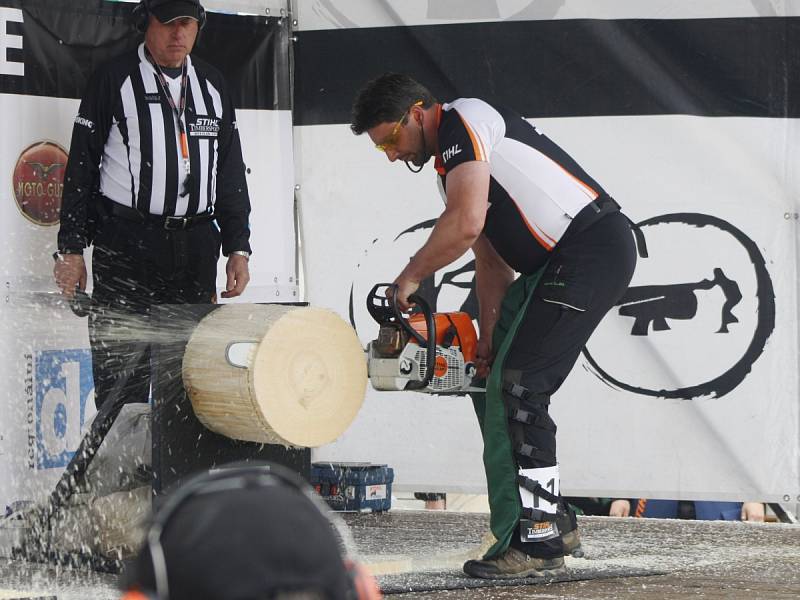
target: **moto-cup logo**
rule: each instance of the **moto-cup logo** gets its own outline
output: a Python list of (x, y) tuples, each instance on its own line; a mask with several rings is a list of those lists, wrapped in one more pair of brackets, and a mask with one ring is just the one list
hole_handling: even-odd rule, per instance
[(37, 457), (36, 469), (60, 468), (66, 466), (80, 442), (84, 425), (95, 412), (91, 354), (88, 349), (39, 351), (35, 353), (35, 426)]
[(63, 188), (64, 171), (67, 161), (67, 152), (60, 146), (54, 142), (42, 141), (30, 146), (23, 151), (16, 162), (12, 179), (14, 194), (18, 208), (26, 218), (38, 225), (53, 225), (59, 222), (60, 211)]
[(775, 326), (775, 300), (772, 282), (758, 246), (739, 229), (716, 216), (694, 213), (679, 213), (654, 217), (639, 223), (645, 236), (650, 256), (639, 260), (634, 278), (627, 291), (597, 329), (584, 350), (584, 355), (596, 375), (613, 386), (645, 396), (687, 399), (724, 396), (738, 386), (751, 371)]

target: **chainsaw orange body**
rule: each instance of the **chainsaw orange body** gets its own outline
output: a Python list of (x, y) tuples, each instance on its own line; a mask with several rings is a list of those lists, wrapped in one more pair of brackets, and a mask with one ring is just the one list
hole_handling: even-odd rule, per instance
[(405, 318), (386, 297), (377, 294), (377, 290), (386, 283), (374, 287), (367, 301), (368, 309), (380, 326), (378, 337), (367, 346), (369, 376), (374, 389), (387, 391), (410, 390), (436, 394), (462, 394), (472, 390), (472, 380), (475, 374), (475, 359), (477, 347), (477, 336), (471, 317), (465, 312), (432, 313), (423, 299), (413, 296), (408, 298), (422, 310)]

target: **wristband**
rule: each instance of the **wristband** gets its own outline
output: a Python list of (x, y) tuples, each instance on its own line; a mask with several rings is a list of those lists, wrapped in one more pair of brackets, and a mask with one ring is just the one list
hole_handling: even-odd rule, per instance
[(65, 255), (78, 255), (82, 256), (82, 253), (72, 252), (57, 251), (52, 254), (53, 259), (57, 262), (61, 261), (62, 263), (65, 259)]

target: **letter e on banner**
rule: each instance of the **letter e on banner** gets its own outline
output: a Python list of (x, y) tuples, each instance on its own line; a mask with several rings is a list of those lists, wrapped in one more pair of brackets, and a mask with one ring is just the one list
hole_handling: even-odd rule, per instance
[(4, 7), (0, 7), (0, 75), (7, 75), (24, 76), (24, 63), (12, 61), (8, 61), (8, 49), (23, 49), (23, 39), (22, 35), (11, 34), (7, 33), (8, 23), (11, 22), (23, 23), (23, 15), (22, 10), (14, 8)]

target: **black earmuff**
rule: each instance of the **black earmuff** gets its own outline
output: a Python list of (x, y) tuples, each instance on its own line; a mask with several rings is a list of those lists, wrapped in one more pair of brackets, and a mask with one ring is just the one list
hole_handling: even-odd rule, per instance
[(147, 2), (147, 0), (141, 0), (134, 8), (131, 16), (133, 25), (137, 32), (142, 33), (146, 31), (149, 19), (149, 12)]

